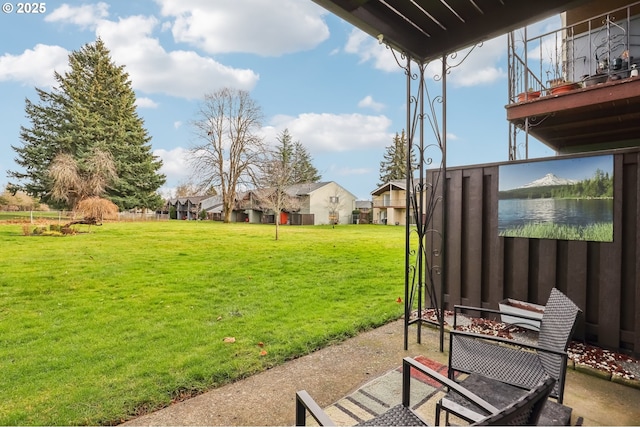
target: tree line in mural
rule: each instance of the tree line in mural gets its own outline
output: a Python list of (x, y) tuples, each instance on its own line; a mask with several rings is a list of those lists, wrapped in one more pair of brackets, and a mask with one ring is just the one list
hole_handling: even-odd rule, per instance
[(597, 169), (592, 177), (572, 184), (519, 188), (500, 192), (500, 199), (517, 199), (552, 198), (558, 199), (607, 198), (613, 198), (613, 177), (607, 172)]

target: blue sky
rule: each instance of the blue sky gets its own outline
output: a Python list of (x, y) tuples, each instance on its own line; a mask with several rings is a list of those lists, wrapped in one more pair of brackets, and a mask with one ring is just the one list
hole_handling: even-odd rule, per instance
[[(189, 123), (196, 118), (197, 107), (204, 94), (226, 86), (248, 90), (264, 112), (262, 135), (270, 143), (285, 128), (308, 149), (324, 181), (335, 181), (361, 199), (369, 199), (378, 182), (380, 162), (395, 133), (406, 127), (405, 101), (406, 79), (389, 50), (372, 38), (308, 0), (135, 0), (104, 2), (76, 1), (46, 1), (44, 14), (0, 13), (0, 187), (7, 184), (6, 170), (15, 170), (13, 145), (19, 145), (19, 126), (28, 124), (24, 112), (24, 98), (36, 101), (34, 86), (50, 91), (54, 70), (65, 72), (69, 53), (102, 36), (115, 62), (126, 67), (138, 99), (138, 110), (152, 139), (153, 152), (163, 160), (167, 182), (160, 192), (168, 198), (177, 185), (189, 182), (190, 172), (184, 153), (196, 140)], [(485, 43), (448, 76), (448, 166), (507, 161), (508, 157), (508, 127), (504, 106), (507, 102), (506, 37), (501, 37)], [(534, 140), (530, 145), (529, 158), (554, 156), (554, 151)]]

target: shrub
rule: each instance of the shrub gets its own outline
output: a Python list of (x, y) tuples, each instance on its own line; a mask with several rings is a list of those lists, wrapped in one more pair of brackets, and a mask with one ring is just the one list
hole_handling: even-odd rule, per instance
[(119, 211), (119, 207), (109, 200), (97, 197), (89, 197), (79, 202), (75, 208), (76, 213), (80, 214), (86, 218), (92, 218), (100, 221), (104, 219), (116, 219)]
[(45, 232), (46, 232), (48, 228), (45, 226), (37, 226), (39, 227), (35, 227), (32, 234), (35, 235), (41, 235)]

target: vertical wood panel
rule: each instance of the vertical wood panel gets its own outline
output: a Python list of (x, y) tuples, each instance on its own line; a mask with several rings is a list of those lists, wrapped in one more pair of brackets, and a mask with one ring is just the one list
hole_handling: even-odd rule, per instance
[(621, 299), (622, 237), (622, 227), (615, 224), (622, 224), (623, 180), (623, 156), (619, 155), (614, 157), (614, 243), (599, 243), (601, 259), (600, 258), (599, 293), (598, 340), (605, 348), (618, 348), (620, 344), (620, 313)]
[(587, 291), (586, 287), (587, 279), (587, 271), (585, 267), (587, 260), (587, 243), (582, 241), (567, 241), (567, 257), (564, 263), (566, 266), (566, 284), (565, 293), (583, 312), (578, 321), (575, 334), (577, 339), (585, 339), (585, 326), (584, 313), (586, 309), (587, 299)]
[(461, 303), (461, 272), (462, 238), (461, 234), (462, 220), (462, 170), (455, 170), (448, 173), (447, 228), (447, 240), (448, 262), (447, 276), (448, 282), (448, 295), (449, 307)]
[(529, 239), (517, 238), (512, 238), (512, 246), (511, 260), (510, 265), (505, 265), (505, 269), (510, 278), (510, 293), (508, 297), (525, 301), (528, 299), (529, 269)]
[[(434, 231), (429, 232), (425, 237), (427, 248), (426, 257), (431, 267), (437, 266), (441, 267), (444, 260), (443, 255), (443, 239), (447, 237), (443, 235), (442, 218), (443, 209), (442, 192), (444, 178), (439, 171), (433, 171), (426, 175), (430, 190), (428, 192), (431, 196), (427, 202), (435, 205), (434, 211), (427, 228)], [(442, 291), (442, 287), (446, 287), (448, 285), (442, 281), (442, 274), (438, 274), (436, 268), (432, 273), (436, 295), (439, 300)], [(429, 307), (433, 306), (427, 295), (425, 295), (425, 304)], [(441, 304), (445, 303), (442, 301), (437, 301)], [(429, 274), (429, 272), (423, 272), (423, 274)], [(429, 286), (428, 280), (426, 283)]]
[(599, 316), (600, 314), (598, 309), (600, 296), (600, 251), (601, 245), (595, 242), (587, 242), (587, 261), (585, 265), (586, 273), (586, 280), (585, 285), (586, 291), (585, 320), (588, 324), (595, 326), (595, 335), (587, 337), (590, 339), (597, 339), (597, 327), (599, 323)]
[[(640, 197), (637, 195), (640, 190), (640, 152), (629, 156), (634, 164), (635, 182), (635, 187), (627, 192), (633, 192), (635, 199), (635, 239), (629, 239), (635, 244), (633, 257), (635, 258), (635, 277), (629, 278), (629, 282), (624, 283), (629, 288), (631, 283), (635, 284), (635, 293), (632, 289), (629, 294), (634, 296), (633, 305), (629, 308), (633, 314), (634, 318), (632, 322), (633, 328), (633, 338), (629, 344), (635, 351), (636, 354), (640, 354)], [(629, 221), (633, 221), (633, 216)]]
[(484, 182), (483, 191), (485, 198), (483, 204), (484, 212), (483, 219), (484, 223), (483, 238), (483, 288), (482, 297), (484, 302), (491, 308), (497, 309), (497, 302), (504, 298), (503, 285), (503, 240), (499, 238), (498, 233), (498, 167), (490, 167), (484, 168)]
[(464, 262), (462, 282), (465, 290), (463, 294), (467, 299), (469, 304), (478, 307), (482, 306), (482, 289), (481, 291), (482, 279), (483, 259), (482, 254), (483, 208), (482, 203), (483, 189), (483, 172), (480, 168), (466, 171), (463, 175), (463, 181), (468, 188), (465, 192), (466, 196), (463, 218), (463, 245), (462, 249)]
[[(557, 246), (555, 240), (543, 239), (531, 239), (535, 241), (537, 248), (537, 264), (531, 266), (532, 271), (531, 278), (532, 283), (529, 284), (529, 290), (530, 294), (529, 301), (544, 305), (548, 298), (552, 288), (556, 286), (557, 281), (556, 276)], [(535, 271), (535, 281), (534, 277), (533, 271)]]
[[(638, 216), (638, 168), (637, 162), (638, 154), (624, 155), (623, 176), (623, 191), (625, 200), (623, 205), (622, 220), (622, 226), (624, 231), (622, 234), (622, 275), (621, 280), (623, 284), (632, 283), (636, 282), (638, 261), (636, 248), (638, 244), (637, 226)], [(620, 327), (622, 331), (633, 331), (637, 329), (635, 324), (636, 316), (636, 295), (637, 289), (630, 286), (623, 286), (621, 290), (621, 322)]]

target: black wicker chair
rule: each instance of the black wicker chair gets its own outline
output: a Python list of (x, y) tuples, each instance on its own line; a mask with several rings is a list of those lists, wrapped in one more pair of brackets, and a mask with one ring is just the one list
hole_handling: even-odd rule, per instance
[(450, 333), (449, 366), (449, 378), (453, 378), (456, 371), (468, 373), (476, 373), (492, 379), (526, 389), (531, 389), (548, 376), (556, 380), (551, 395), (561, 404), (563, 400), (567, 361), (567, 349), (573, 334), (577, 317), (581, 310), (558, 289), (553, 287), (541, 318), (537, 344), (524, 344), (509, 339), (457, 330), (457, 318), (459, 313), (471, 311), (485, 313), (504, 314), (496, 310), (465, 306), (454, 306), (454, 325)]
[[(402, 403), (371, 419), (358, 425), (385, 426), (422, 426), (428, 424), (410, 408), (410, 399), (411, 369), (415, 369), (434, 379), (449, 388), (450, 393), (457, 393), (485, 413), (473, 415), (472, 411), (466, 410), (465, 415), (475, 420), (474, 425), (535, 425), (538, 419), (555, 381), (551, 378), (546, 378), (517, 400), (500, 410), (466, 389), (457, 383), (416, 361), (408, 357), (403, 359)], [(306, 425), (307, 410), (320, 426), (335, 425), (325, 412), (312, 399), (305, 390), (296, 393), (296, 426), (302, 426)]]

